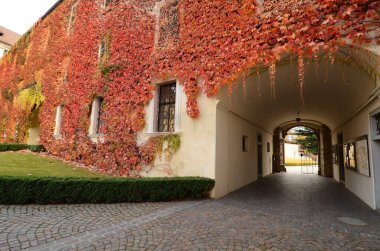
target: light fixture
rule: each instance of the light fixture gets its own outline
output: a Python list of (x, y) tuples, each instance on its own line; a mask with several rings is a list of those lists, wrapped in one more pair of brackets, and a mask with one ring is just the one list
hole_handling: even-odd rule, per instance
[(300, 114), (298, 111), (297, 114), (296, 122), (299, 123), (301, 122)]

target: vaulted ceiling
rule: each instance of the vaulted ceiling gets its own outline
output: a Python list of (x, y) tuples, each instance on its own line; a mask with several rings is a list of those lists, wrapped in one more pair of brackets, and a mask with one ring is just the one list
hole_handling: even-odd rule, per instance
[(336, 57), (334, 63), (329, 60), (321, 60), (317, 63), (312, 60), (305, 61), (305, 80), (304, 89), (302, 95), (299, 87), (297, 59), (292, 62), (288, 60), (284, 60), (277, 68), (276, 75), (276, 80), (274, 88), (275, 92), (275, 96), (271, 92), (271, 88), (268, 71), (263, 72), (258, 77), (255, 73), (247, 79), (245, 91), (241, 80), (236, 86), (231, 96), (228, 96), (226, 87), (221, 91), (218, 98), (233, 111), (246, 118), (255, 125), (269, 132), (273, 132), (276, 127), (285, 122), (296, 120), (298, 111), (303, 121), (314, 121), (326, 124), (332, 130), (336, 129), (350, 118), (370, 97), (373, 92), (376, 88), (376, 82), (368, 69), (363, 65), (352, 62), (353, 58), (342, 58), (343, 54)]

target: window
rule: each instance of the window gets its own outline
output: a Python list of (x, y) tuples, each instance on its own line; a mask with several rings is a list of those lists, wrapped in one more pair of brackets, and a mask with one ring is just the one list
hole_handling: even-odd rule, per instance
[(176, 103), (176, 83), (170, 83), (163, 85), (159, 86), (159, 91), (158, 95), (159, 97), (158, 101), (157, 132), (175, 132), (175, 125)]
[(378, 135), (380, 135), (380, 113), (378, 114), (377, 114), (374, 116), (373, 117), (375, 121), (376, 127), (375, 125), (376, 131), (376, 135), (380, 136)]
[(156, 87), (153, 93), (154, 99), (149, 104), (147, 115), (147, 124), (146, 133), (151, 134), (157, 134), (178, 133), (180, 132), (181, 92), (181, 86), (177, 80), (171, 79), (169, 80), (167, 79), (163, 81), (156, 82)]
[(249, 137), (244, 135), (242, 137), (242, 151), (244, 152), (248, 152), (249, 150)]
[(43, 32), (45, 33), (43, 42), (42, 43), (42, 50), (45, 51), (46, 51), (47, 48), (49, 43), (50, 35), (50, 29), (48, 28)]
[(99, 51), (98, 54), (99, 60), (102, 60), (105, 54), (106, 50), (106, 43), (104, 38), (103, 38), (99, 47)]
[(371, 126), (371, 134), (372, 140), (376, 140), (379, 141), (380, 139), (380, 108), (371, 114), (371, 122), (370, 120)]
[(62, 136), (61, 130), (62, 116), (63, 105), (59, 105), (57, 108), (56, 113), (55, 123), (54, 136), (56, 138), (61, 138)]
[(69, 77), (68, 71), (70, 60), (70, 58), (66, 57), (62, 62), (62, 70), (63, 74), (62, 79), (62, 83), (64, 84), (68, 83)]
[(76, 2), (72, 5), (71, 9), (70, 18), (69, 17), (68, 33), (72, 33), (71, 32), (74, 28), (76, 16), (77, 10), (78, 2)]
[(269, 153), (271, 149), (270, 146), (270, 142), (267, 142), (267, 152)]
[(90, 136), (99, 136), (100, 134), (100, 128), (104, 125), (104, 121), (101, 120), (102, 110), (103, 97), (96, 97), (92, 103), (91, 110), (90, 125), (89, 132)]
[(160, 9), (159, 20), (157, 23), (158, 27), (158, 31), (156, 39), (157, 45), (160, 48), (170, 48), (176, 46), (179, 40), (179, 0), (174, 0), (172, 1), (166, 1)]
[(103, 0), (102, 8), (103, 7), (104, 8), (108, 6), (113, 0)]
[(65, 85), (68, 81), (68, 67), (65, 67), (64, 72), (63, 78), (63, 82)]

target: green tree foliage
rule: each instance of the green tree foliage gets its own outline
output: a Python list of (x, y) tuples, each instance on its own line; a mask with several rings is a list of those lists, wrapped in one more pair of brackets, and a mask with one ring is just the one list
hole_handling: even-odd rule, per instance
[(301, 147), (307, 154), (318, 155), (319, 151), (318, 139), (317, 136), (314, 131), (306, 127), (300, 127), (295, 129), (295, 133), (300, 136), (295, 142), (301, 146)]
[(15, 105), (28, 112), (33, 112), (33, 111), (38, 109), (42, 105), (45, 98), (44, 97), (42, 93), (42, 84), (40, 83), (36, 83), (34, 84), (33, 84), (29, 87), (20, 91), (18, 95), (14, 101)]

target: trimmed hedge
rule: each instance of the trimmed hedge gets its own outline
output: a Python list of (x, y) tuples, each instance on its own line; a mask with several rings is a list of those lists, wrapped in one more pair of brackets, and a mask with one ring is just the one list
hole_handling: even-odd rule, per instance
[(166, 201), (191, 199), (207, 197), (211, 189), (214, 187), (215, 181), (207, 178), (193, 177), (157, 178), (71, 178), (46, 177), (0, 177), (0, 204), (51, 204), (74, 203), (110, 203), (133, 202), (156, 201)]
[(0, 152), (5, 151), (17, 151), (24, 150), (28, 149), (34, 152), (41, 152), (45, 151), (44, 147), (41, 145), (36, 145), (18, 144), (0, 144)]

